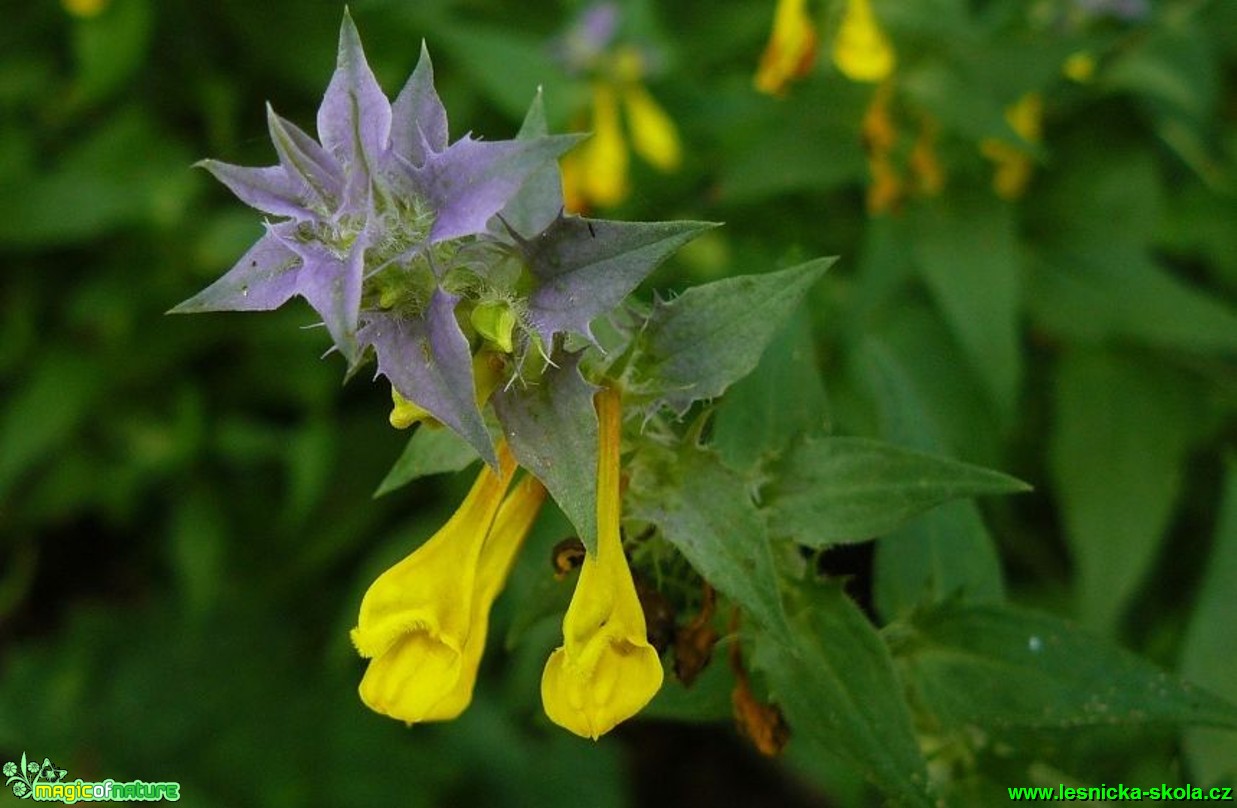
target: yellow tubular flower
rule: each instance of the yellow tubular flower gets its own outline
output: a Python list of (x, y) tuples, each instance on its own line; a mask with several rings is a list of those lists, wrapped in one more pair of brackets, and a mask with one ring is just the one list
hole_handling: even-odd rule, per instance
[(662, 171), (672, 171), (678, 168), (681, 160), (681, 149), (676, 127), (670, 117), (640, 83), (632, 83), (625, 88), (623, 97), (625, 102), (629, 127), (635, 151), (651, 164)]
[[(1014, 199), (1022, 195), (1031, 178), (1034, 160), (1023, 149), (996, 138), (990, 138), (980, 142), (981, 153), (997, 164), (993, 179), (993, 192), (1005, 199)], [(1042, 136), (1042, 97), (1037, 93), (1028, 93), (1007, 109), (1005, 117), (1011, 128), (1026, 142), (1038, 143)]]
[(580, 736), (596, 739), (643, 708), (659, 690), (664, 675), (658, 654), (648, 642), (645, 619), (623, 551), (619, 532), (620, 498), (619, 448), (621, 428), (620, 394), (614, 389), (604, 389), (595, 397), (600, 426), (598, 470), (598, 532), (596, 554), (586, 555), (574, 594), (563, 621), (564, 643), (548, 658), (540, 688), (545, 710), (550, 720)]
[(766, 94), (782, 95), (790, 81), (804, 76), (813, 68), (818, 42), (817, 32), (806, 9), (806, 0), (778, 0), (770, 39), (762, 56), (754, 81), (755, 87)]
[(503, 502), (482, 550), (476, 576), (475, 599), (473, 605), (473, 626), (463, 647), (460, 675), (452, 689), (435, 705), (434, 712), (446, 720), (460, 715), (470, 703), (487, 637), (489, 612), (494, 601), (505, 584), (517, 554), (534, 522), (546, 495), (546, 490), (537, 478), (527, 474)]
[(469, 699), (461, 698), (460, 687), (472, 688), (465, 659), (470, 635), (483, 629), (486, 610), (477, 609), (478, 593), (489, 585), (479, 574), (484, 547), (504, 494), (516, 469), (514, 461), (504, 441), (499, 447), (500, 474), (485, 466), (462, 505), (438, 532), (415, 551), (378, 577), (363, 597), (357, 626), (350, 635), (360, 655), (371, 660), (358, 689), (363, 702), (374, 711), (411, 723), (455, 718)]
[(896, 63), (895, 52), (887, 36), (880, 26), (871, 8), (869, 0), (848, 0), (834, 43), (833, 58), (835, 64), (843, 74), (852, 80), (863, 82), (881, 82), (893, 73)]
[(627, 195), (628, 154), (620, 126), (618, 97), (612, 86), (600, 82), (594, 85), (594, 113), (592, 138), (584, 144), (581, 157), (583, 173), (582, 182), (585, 196), (603, 206), (616, 204)]

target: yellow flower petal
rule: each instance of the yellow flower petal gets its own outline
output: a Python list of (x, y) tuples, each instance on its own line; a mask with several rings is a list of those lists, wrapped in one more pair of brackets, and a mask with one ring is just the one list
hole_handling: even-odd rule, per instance
[(608, 206), (619, 203), (628, 194), (628, 153), (620, 127), (618, 99), (614, 87), (599, 82), (594, 87), (593, 137), (582, 146), (583, 187), (586, 198), (599, 205)]
[(662, 171), (672, 171), (678, 168), (681, 160), (681, 149), (676, 127), (667, 113), (640, 84), (630, 84), (624, 92), (628, 122), (634, 149), (643, 158)]
[(817, 32), (806, 9), (806, 0), (779, 0), (776, 8), (772, 32), (754, 79), (754, 84), (759, 91), (773, 95), (782, 95), (789, 81), (806, 76), (814, 64), (818, 41)]
[(596, 554), (586, 555), (575, 592), (563, 622), (564, 642), (549, 658), (542, 676), (541, 691), (546, 715), (554, 722), (580, 736), (596, 739), (643, 708), (661, 687), (664, 673), (657, 653), (648, 642), (644, 616), (623, 551), (619, 531), (620, 507), (619, 450), (621, 419), (619, 392), (606, 388), (596, 398), (600, 429), (598, 472), (598, 534)]
[(854, 81), (869, 82), (879, 82), (891, 76), (896, 64), (896, 57), (893, 47), (872, 11), (869, 0), (848, 0), (833, 46), (833, 61), (843, 74)]
[(477, 570), (473, 608), (473, 626), (462, 650), (454, 683), (433, 707), (433, 717), (424, 720), (450, 720), (459, 716), (470, 704), (488, 633), (488, 618), (493, 602), (505, 584), (516, 557), (535, 520), (546, 495), (545, 487), (534, 476), (526, 475), (503, 503), (483, 547)]
[(375, 711), (409, 722), (441, 719), (435, 705), (453, 692), (470, 634), (477, 628), (477, 577), (483, 548), (516, 465), (505, 442), (499, 445), (500, 474), (485, 466), (462, 505), (436, 534), (415, 551), (379, 576), (363, 596), (357, 627), (350, 634), (360, 656), (372, 659), (359, 689), (362, 700)]

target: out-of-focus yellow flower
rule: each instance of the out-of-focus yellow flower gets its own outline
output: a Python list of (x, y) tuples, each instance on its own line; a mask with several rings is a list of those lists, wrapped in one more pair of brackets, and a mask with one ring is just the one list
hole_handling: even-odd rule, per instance
[(629, 192), (629, 154), (621, 123), (620, 100), (626, 111), (627, 127), (635, 150), (642, 158), (664, 173), (676, 170), (681, 163), (681, 147), (677, 130), (671, 118), (655, 100), (640, 81), (630, 79), (630, 68), (623, 67), (616, 71), (624, 75), (621, 81), (599, 80), (594, 83), (592, 95), (592, 137), (577, 150), (565, 156), (561, 162), (565, 205), (569, 212), (583, 213), (595, 206), (612, 206), (623, 200)]
[(90, 18), (98, 15), (102, 13), (110, 3), (110, 0), (62, 0), (62, 5), (67, 12), (71, 15), (83, 18)]
[(676, 127), (668, 115), (641, 84), (632, 84), (624, 92), (624, 101), (634, 149), (643, 159), (664, 172), (676, 170), (681, 163), (681, 150)]
[(893, 91), (891, 83), (885, 82), (878, 87), (862, 119), (862, 131), (863, 143), (867, 156), (870, 180), (866, 196), (866, 205), (869, 213), (876, 216), (896, 210), (903, 197), (903, 184), (893, 161), (893, 152), (897, 144), (898, 136), (891, 109)]
[(593, 102), (592, 137), (581, 146), (577, 160), (563, 162), (564, 175), (577, 170), (578, 176), (564, 178), (564, 185), (578, 190), (578, 195), (583, 201), (582, 208), (586, 209), (592, 204), (611, 206), (621, 201), (628, 194), (629, 156), (621, 129), (619, 104), (616, 89), (608, 83), (598, 82), (593, 86)]
[(1094, 77), (1096, 66), (1095, 57), (1089, 52), (1084, 50), (1073, 53), (1063, 62), (1062, 72), (1066, 77), (1078, 83), (1087, 83)]
[[(571, 213), (585, 213), (595, 206), (613, 206), (628, 195), (630, 158), (627, 139), (640, 157), (662, 172), (676, 171), (681, 161), (681, 148), (677, 129), (672, 119), (647, 90), (644, 84), (652, 58), (647, 51), (629, 44), (616, 45), (614, 40), (620, 28), (621, 16), (618, 6), (612, 3), (596, 3), (587, 7), (560, 42), (558, 49), (569, 72), (590, 77), (592, 84), (591, 122), (580, 116), (578, 126), (583, 129), (591, 123), (592, 137), (580, 147), (561, 159), (564, 206)], [(625, 111), (628, 135), (624, 135), (622, 119)]]
[[(1024, 149), (997, 138), (987, 138), (980, 143), (981, 152), (996, 164), (993, 180), (994, 193), (1005, 199), (1014, 199), (1022, 195), (1031, 178), (1033, 167), (1033, 159)], [(1032, 92), (1023, 96), (1006, 110), (1005, 117), (1012, 130), (1028, 143), (1037, 143), (1041, 141), (1043, 107), (1041, 94)]]
[[(921, 112), (919, 131), (908, 155), (899, 146), (900, 139), (894, 112), (894, 84), (888, 81), (878, 87), (864, 115), (862, 126), (863, 143), (867, 156), (870, 179), (866, 197), (867, 211), (873, 216), (896, 212), (908, 196), (933, 196), (940, 193), (946, 183), (946, 172), (936, 153), (938, 125), (931, 116)], [(904, 177), (909, 170), (910, 180)]]
[(533, 521), (546, 492), (534, 479), (527, 479), (504, 501), (503, 496), (517, 467), (504, 441), (499, 447), (500, 473), (485, 465), (465, 501), (438, 533), (375, 580), (363, 598), (358, 623), (350, 636), (360, 655), (371, 660), (359, 686), (360, 697), (372, 710), (409, 723), (457, 718), (470, 701), (485, 638), (489, 608), (504, 583), (513, 558)]
[(585, 557), (577, 585), (563, 622), (564, 642), (548, 659), (540, 687), (545, 711), (552, 721), (580, 736), (596, 739), (643, 708), (662, 686), (663, 671), (657, 652), (648, 642), (646, 622), (620, 539), (620, 442), (621, 426), (620, 393), (606, 388), (595, 397), (600, 427), (597, 497), (598, 534), (596, 552)]
[(852, 80), (863, 82), (882, 82), (894, 72), (896, 64), (895, 52), (889, 38), (880, 26), (868, 0), (847, 0), (844, 12), (833, 46), (833, 61), (842, 73)]
[(814, 63), (818, 44), (817, 31), (806, 9), (806, 0), (778, 0), (771, 35), (760, 61), (754, 80), (755, 87), (762, 92), (773, 95), (783, 95), (790, 81), (801, 78), (809, 73)]
[(922, 119), (920, 131), (912, 149), (909, 159), (909, 164), (914, 180), (914, 191), (921, 196), (937, 196), (943, 189), (946, 182), (946, 172), (940, 161), (936, 151), (938, 125), (934, 119), (924, 115)]

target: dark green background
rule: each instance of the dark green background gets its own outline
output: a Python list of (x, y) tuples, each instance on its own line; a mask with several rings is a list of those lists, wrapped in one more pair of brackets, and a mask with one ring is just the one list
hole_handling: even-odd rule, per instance
[[(594, 745), (552, 727), (541, 713), (536, 682), (558, 632), (554, 615), (535, 623), (512, 651), (500, 643), (522, 600), (546, 597), (549, 547), (569, 531), (558, 514), (543, 519), (504, 598), (474, 706), (457, 723), (410, 729), (365, 711), (354, 693), (362, 666), (346, 641), (363, 588), (445, 519), (468, 480), (431, 480), (374, 501), (370, 497), (405, 441), (385, 424), (389, 390), (362, 377), (342, 386), (342, 365), (300, 301), (274, 314), (170, 317), (163, 313), (225, 271), (260, 232), (260, 218), (190, 164), (206, 156), (253, 166), (272, 163), (263, 102), (308, 129), (332, 70), (341, 3), (112, 0), (97, 18), (76, 19), (54, 2), (7, 4), (0, 51), (0, 760), (48, 756), (75, 777), (180, 781), (185, 805), (547, 805), (868, 803), (873, 797), (836, 763), (789, 753), (785, 764), (761, 761), (730, 728), (725, 682), (655, 703), (649, 714), (691, 718), (634, 721)], [(662, 53), (649, 87), (678, 124), (687, 156), (679, 173), (661, 176), (634, 160), (633, 195), (611, 217), (725, 221), (656, 274), (649, 287), (669, 289), (835, 253), (843, 258), (814, 290), (803, 322), (839, 433), (880, 436), (1011, 472), (1036, 486), (1032, 495), (983, 504), (1003, 575), (988, 571), (991, 594), (1072, 617), (1212, 689), (1237, 699), (1237, 488), (1226, 470), (1237, 406), (1237, 239), (1234, 5), (1224, 2), (1158, 2), (1146, 21), (1076, 23), (1065, 2), (876, 1), (898, 49), (901, 114), (908, 144), (922, 112), (941, 121), (947, 191), (880, 218), (864, 212), (866, 165), (858, 128), (872, 87), (846, 82), (822, 56), (814, 74), (780, 100), (757, 95), (750, 83), (772, 20), (772, 1), (631, 4), (627, 34)], [(575, 4), (360, 0), (351, 7), (379, 81), (394, 95), (427, 39), (455, 136), (510, 137), (539, 83), (553, 128), (561, 131), (584, 110), (588, 87), (555, 66), (546, 43), (572, 19)], [(1233, 732), (1058, 742), (1085, 778), (1200, 780), (1237, 756)], [(1027, 195), (1011, 204), (993, 197), (977, 140), (1006, 135), (1001, 108), (1032, 89), (1045, 95), (1045, 138)], [(892, 424), (874, 386), (895, 377), (915, 393), (917, 418)], [(1096, 80), (1080, 86), (1057, 75), (1063, 56), (1085, 47), (1102, 56)], [(874, 559), (862, 548), (826, 557), (825, 567), (854, 575), (863, 600)], [(886, 621), (914, 605), (912, 585), (873, 604)], [(913, 548), (915, 526), (886, 541)]]

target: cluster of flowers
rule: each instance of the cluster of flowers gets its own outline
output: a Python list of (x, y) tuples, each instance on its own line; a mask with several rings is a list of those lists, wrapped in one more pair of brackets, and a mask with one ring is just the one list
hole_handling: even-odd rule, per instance
[[(904, 159), (900, 154), (894, 88), (898, 60), (894, 45), (872, 6), (872, 0), (845, 0), (832, 37), (831, 57), (835, 68), (849, 80), (877, 85), (861, 126), (870, 176), (867, 198), (868, 211), (876, 215), (896, 210), (907, 196), (929, 197), (938, 194), (945, 186), (945, 169), (936, 154), (940, 125), (926, 110), (912, 109), (912, 115), (918, 122), (918, 131)], [(814, 65), (820, 39), (806, 0), (778, 0), (769, 41), (753, 80), (759, 91), (776, 96), (785, 95), (791, 82), (809, 75)], [(979, 151), (993, 166), (991, 186), (996, 196), (1011, 200), (1023, 195), (1031, 180), (1035, 162), (1033, 151), (1042, 139), (1043, 99), (1038, 91), (1024, 93), (1005, 108), (1005, 120), (1014, 137), (986, 137), (978, 143)], [(1028, 12), (1039, 25), (1072, 30), (1082, 29), (1107, 17), (1126, 23), (1141, 21), (1150, 13), (1146, 0), (1071, 0), (1057, 4), (1040, 4)], [(1097, 61), (1092, 53), (1085, 50), (1072, 53), (1062, 64), (1062, 73), (1073, 82), (1085, 83), (1093, 78)]]
[[(544, 118), (532, 113), (515, 141), (481, 141), (466, 135), (452, 143), (425, 48), (414, 72), (393, 103), (386, 98), (367, 64), (356, 29), (345, 14), (335, 71), (317, 115), (318, 141), (268, 109), (268, 121), (279, 164), (250, 169), (209, 160), (201, 164), (246, 203), (269, 215), (265, 234), (226, 275), (173, 311), (271, 310), (300, 295), (318, 312), (351, 373), (372, 357), (394, 390), (393, 424), (445, 425), (463, 437), (486, 462), (469, 496), (441, 531), (377, 579), (363, 598), (352, 642), (369, 664), (359, 691), (369, 708), (409, 723), (452, 719), (469, 705), (487, 635), (487, 615), (548, 492), (557, 496), (552, 482), (529, 473), (512, 486), (520, 466), (539, 473), (540, 459), (516, 441), (517, 427), (503, 421), (509, 409), (493, 406), (500, 426), (494, 439), (482, 411), (506, 387), (553, 378), (593, 390), (579, 374), (578, 356), (563, 351), (564, 334), (591, 341), (590, 322), (617, 306), (682, 238), (657, 246), (644, 243), (646, 225), (565, 217), (557, 158), (580, 138), (544, 135)], [(548, 660), (541, 686), (546, 712), (553, 721), (582, 736), (596, 738), (642, 708), (659, 689), (663, 676), (660, 658), (647, 639), (646, 624), (619, 538), (621, 393), (605, 383), (585, 405), (597, 425), (596, 534), (565, 618), (563, 645)], [(615, 253), (636, 256), (616, 263)]]

